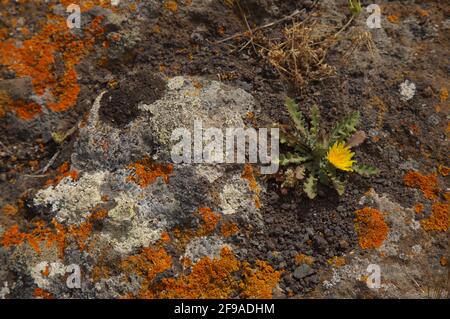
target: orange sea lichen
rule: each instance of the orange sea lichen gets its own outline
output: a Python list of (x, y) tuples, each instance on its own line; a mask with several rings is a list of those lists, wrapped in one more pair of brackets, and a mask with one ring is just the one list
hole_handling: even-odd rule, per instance
[(450, 223), (449, 218), (450, 211), (449, 210), (449, 204), (443, 203), (433, 203), (432, 210), (432, 215), (428, 218), (420, 221), (423, 229), (427, 231), (438, 231), (445, 232), (449, 230)]
[(245, 164), (241, 178), (247, 180), (249, 187), (254, 193), (254, 197), (255, 207), (259, 209), (261, 206), (260, 198), (259, 197), (261, 190), (261, 189), (257, 182), (255, 177), (255, 173), (252, 165), (250, 164)]
[(380, 247), (386, 238), (389, 230), (387, 225), (384, 220), (382, 213), (375, 209), (367, 207), (360, 210), (357, 210), (355, 214), (356, 216), (354, 220), (355, 225), (355, 229), (358, 235), (359, 244), (362, 249), (376, 248)]
[(237, 224), (232, 222), (225, 222), (221, 227), (221, 233), (225, 238), (230, 237), (237, 233), (239, 230), (239, 228)]
[(142, 188), (145, 188), (149, 185), (155, 182), (158, 177), (161, 177), (166, 184), (169, 182), (170, 175), (173, 173), (173, 164), (168, 164), (166, 165), (153, 163), (149, 157), (145, 157), (144, 159), (135, 163), (129, 165), (128, 168), (134, 170), (134, 174), (128, 177), (126, 181), (131, 181), (137, 184)]
[(419, 188), (427, 199), (433, 199), (437, 198), (439, 190), (438, 185), (437, 174), (423, 175), (418, 172), (412, 171), (407, 173), (404, 177), (404, 182), (406, 186), (410, 187)]
[(296, 264), (300, 265), (303, 264), (312, 265), (314, 262), (314, 258), (310, 256), (300, 253), (295, 256), (295, 260)]

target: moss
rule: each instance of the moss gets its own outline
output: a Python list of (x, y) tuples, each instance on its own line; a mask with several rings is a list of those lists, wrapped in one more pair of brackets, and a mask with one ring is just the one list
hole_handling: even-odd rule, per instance
[(382, 213), (377, 210), (372, 208), (367, 207), (360, 210), (356, 211), (356, 216), (354, 220), (355, 225), (355, 229), (358, 235), (359, 244), (362, 249), (376, 248), (380, 247), (386, 238), (389, 230), (384, 220)]
[(439, 190), (438, 187), (437, 174), (423, 175), (418, 172), (411, 171), (407, 173), (404, 177), (404, 182), (406, 186), (411, 187), (417, 188), (421, 190), (427, 199), (433, 199), (437, 198)]
[(420, 221), (423, 229), (427, 231), (435, 231), (448, 232), (450, 223), (449, 218), (449, 204), (443, 203), (438, 202), (433, 204), (432, 209), (432, 215), (428, 218)]

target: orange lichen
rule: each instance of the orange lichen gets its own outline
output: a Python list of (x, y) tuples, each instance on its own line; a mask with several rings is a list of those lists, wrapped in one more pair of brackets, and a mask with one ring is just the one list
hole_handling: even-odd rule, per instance
[(139, 161), (128, 166), (128, 168), (134, 170), (134, 174), (128, 177), (126, 181), (131, 181), (137, 184), (142, 188), (145, 188), (149, 185), (155, 182), (158, 177), (161, 177), (166, 184), (169, 182), (169, 178), (173, 171), (173, 164), (168, 164), (166, 165), (153, 163), (149, 157), (145, 157), (143, 160)]
[(239, 286), (242, 290), (240, 296), (241, 298), (260, 299), (268, 299), (272, 298), (272, 292), (276, 285), (278, 284), (281, 274), (279, 271), (275, 271), (269, 264), (263, 261), (257, 260), (256, 263), (256, 269), (252, 269), (247, 262), (243, 263), (243, 279)]
[(296, 264), (300, 265), (303, 264), (312, 265), (314, 262), (314, 258), (310, 256), (308, 256), (304, 254), (300, 253), (295, 256), (295, 260)]
[(200, 237), (201, 236), (205, 236), (211, 234), (215, 229), (221, 217), (220, 215), (213, 212), (210, 208), (206, 207), (202, 207), (200, 208), (199, 208), (197, 213), (199, 214), (203, 223), (202, 224), (198, 229), (196, 233), (196, 236)]
[(429, 15), (428, 11), (424, 10), (420, 8), (417, 8), (417, 11), (421, 17), (428, 17)]
[(6, 215), (9, 216), (13, 216), (17, 214), (18, 212), (18, 208), (15, 206), (8, 204), (2, 208), (2, 212)]
[(34, 294), (36, 298), (45, 299), (54, 299), (54, 295), (40, 288), (36, 288), (34, 292)]
[(240, 262), (234, 256), (230, 249), (224, 248), (220, 254), (220, 258), (211, 260), (209, 257), (204, 257), (192, 267), (192, 272), (188, 275), (183, 275), (176, 278), (164, 278), (158, 288), (157, 298), (180, 298), (185, 299), (214, 298), (229, 298), (232, 292), (238, 288), (238, 284), (234, 278), (234, 274), (239, 270)]
[(396, 24), (399, 22), (399, 17), (395, 15), (389, 15), (387, 18), (389, 22)]
[(448, 260), (445, 256), (441, 256), (440, 261), (439, 261), (441, 266), (446, 267), (448, 264)]
[(441, 175), (445, 177), (450, 173), (450, 168), (444, 165), (439, 165), (438, 170)]
[(362, 249), (376, 248), (380, 247), (386, 238), (388, 233), (388, 227), (385, 222), (382, 213), (375, 209), (367, 207), (362, 209), (355, 212), (356, 216), (354, 220), (355, 224), (355, 229), (358, 235), (359, 244)]
[(423, 175), (418, 172), (411, 171), (407, 173), (404, 177), (404, 182), (406, 186), (410, 187), (419, 188), (427, 199), (433, 199), (437, 198), (439, 190), (438, 185), (437, 174)]
[(450, 211), (449, 210), (449, 204), (443, 203), (433, 203), (432, 210), (432, 214), (429, 218), (421, 220), (420, 222), (424, 230), (429, 231), (438, 231), (445, 232), (449, 230), (450, 223), (449, 218)]
[(50, 273), (50, 266), (48, 265), (46, 265), (45, 269), (41, 271), (41, 274), (46, 277), (48, 277)]
[(424, 208), (424, 205), (421, 203), (417, 203), (414, 207), (414, 209), (415, 213), (419, 214), (423, 212)]
[[(16, 46), (16, 39), (9, 39), (0, 43), (0, 63), (14, 71), (17, 77), (31, 77), (34, 93), (41, 98), (50, 110), (56, 112), (65, 111), (76, 103), (79, 91), (75, 66), (94, 46), (96, 36), (104, 32), (100, 25), (103, 17), (96, 17), (87, 28), (83, 30), (83, 38), (79, 38), (69, 30), (65, 18), (49, 14), (48, 18), (51, 22), (44, 26), (40, 32), (29, 39), (23, 41), (20, 46)], [(30, 120), (42, 112), (41, 106), (33, 102), (15, 101), (11, 108), (19, 117), (25, 120)], [(58, 63), (62, 63), (64, 67), (63, 74), (56, 74), (55, 70)], [(61, 61), (56, 60), (59, 55)]]
[(241, 178), (246, 179), (248, 183), (249, 187), (254, 193), (254, 197), (255, 207), (259, 209), (261, 206), (260, 198), (259, 197), (261, 190), (261, 189), (257, 182), (255, 177), (255, 173), (252, 165), (248, 164), (245, 164), (244, 167), (243, 174), (242, 172)]
[(447, 101), (449, 97), (449, 94), (447, 89), (445, 88), (441, 88), (440, 93), (440, 101), (443, 102)]
[(63, 179), (66, 177), (70, 177), (75, 182), (78, 178), (78, 172), (75, 170), (70, 170), (70, 165), (68, 162), (64, 162), (62, 165), (57, 168), (58, 175), (53, 179), (50, 179), (45, 182), (45, 186), (53, 186), (58, 185), (61, 181)]
[(7, 247), (20, 245), (26, 242), (39, 254), (41, 253), (41, 244), (45, 244), (47, 248), (54, 246), (58, 249), (60, 256), (63, 256), (67, 239), (73, 239), (77, 243), (80, 250), (84, 250), (86, 247), (86, 242), (91, 234), (93, 229), (92, 222), (97, 219), (101, 219), (106, 217), (107, 211), (101, 210), (90, 215), (86, 221), (77, 226), (72, 225), (72, 226), (65, 227), (54, 220), (52, 221), (51, 226), (46, 226), (45, 221), (37, 221), (33, 223), (33, 229), (29, 232), (21, 232), (18, 225), (14, 225), (5, 231), (0, 241), (0, 245)]
[(163, 232), (161, 235), (161, 241), (167, 243), (171, 242), (170, 241), (170, 236), (167, 232)]
[(346, 263), (346, 261), (345, 257), (339, 256), (335, 256), (327, 260), (327, 262), (330, 266), (337, 267), (341, 267), (345, 265)]
[(164, 2), (164, 8), (172, 12), (176, 12), (178, 9), (178, 7), (177, 2), (172, 0), (169, 0)]
[(128, 257), (121, 262), (121, 269), (127, 273), (137, 275), (143, 279), (141, 286), (141, 290), (138, 297), (141, 298), (154, 298), (154, 294), (149, 288), (149, 287), (157, 275), (171, 268), (172, 264), (172, 259), (163, 248), (158, 249), (149, 247), (142, 249), (141, 253), (134, 255)]
[(239, 228), (237, 224), (232, 222), (225, 222), (221, 227), (221, 233), (225, 238), (230, 237), (237, 233), (239, 230)]

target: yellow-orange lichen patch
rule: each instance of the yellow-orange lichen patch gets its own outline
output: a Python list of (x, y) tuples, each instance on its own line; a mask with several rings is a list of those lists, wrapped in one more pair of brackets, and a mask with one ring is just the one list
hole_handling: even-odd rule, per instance
[(240, 267), (240, 262), (234, 256), (231, 250), (224, 247), (220, 254), (220, 258), (214, 259), (207, 257), (203, 258), (193, 266), (190, 274), (180, 276), (177, 278), (167, 278), (163, 279), (161, 285), (156, 289), (158, 290), (157, 297), (162, 298), (186, 298), (190, 299), (209, 298), (229, 298), (232, 292), (238, 288), (238, 283), (234, 277), (235, 273), (237, 273)]
[(346, 261), (345, 257), (339, 256), (335, 256), (327, 260), (327, 262), (330, 266), (337, 267), (341, 267), (345, 265), (346, 263)]
[(449, 97), (449, 94), (447, 89), (445, 88), (441, 88), (440, 93), (440, 101), (443, 102), (447, 101)]
[(256, 268), (254, 269), (249, 265), (251, 264), (245, 262), (243, 265), (243, 279), (239, 285), (242, 290), (240, 297), (248, 299), (268, 299), (272, 298), (272, 292), (278, 283), (281, 275), (280, 271), (275, 271), (269, 264), (264, 261), (256, 260)]
[(259, 209), (261, 206), (260, 198), (259, 197), (261, 190), (261, 189), (257, 182), (255, 177), (255, 173), (252, 165), (250, 164), (245, 164), (241, 178), (247, 180), (249, 187), (254, 193), (254, 197), (255, 207)]
[(441, 266), (446, 267), (448, 264), (448, 260), (445, 256), (441, 256), (440, 260), (439, 261)]
[(310, 256), (300, 253), (295, 256), (295, 260), (296, 264), (300, 265), (303, 264), (312, 265), (314, 262), (314, 258)]
[[(52, 111), (56, 112), (65, 111), (76, 103), (79, 91), (75, 66), (94, 46), (96, 36), (104, 32), (100, 25), (103, 17), (96, 17), (87, 28), (83, 29), (83, 37), (79, 38), (69, 30), (65, 18), (51, 14), (48, 18), (51, 22), (44, 26), (40, 32), (29, 39), (25, 40), (17, 47), (15, 39), (9, 39), (0, 43), (0, 63), (15, 72), (18, 77), (31, 76), (34, 93), (45, 101), (46, 106)], [(15, 101), (11, 108), (21, 119), (28, 120), (33, 118), (42, 111), (40, 106), (33, 102)], [(55, 70), (58, 63), (64, 66), (63, 74), (56, 74)], [(60, 57), (61, 61), (56, 58)]]
[(424, 208), (424, 205), (421, 203), (417, 203), (414, 207), (414, 209), (415, 213), (419, 214), (423, 212)]
[(232, 222), (225, 222), (221, 227), (221, 233), (225, 238), (230, 237), (237, 233), (239, 230), (239, 228), (237, 224)]
[(178, 10), (178, 6), (176, 1), (170, 0), (168, 0), (164, 2), (164, 8), (172, 12), (176, 12)]
[(380, 247), (386, 238), (388, 233), (388, 227), (384, 220), (382, 213), (375, 209), (367, 207), (362, 209), (355, 212), (356, 216), (354, 220), (355, 225), (355, 229), (358, 235), (359, 244), (362, 249), (376, 248)]
[(412, 171), (407, 173), (404, 177), (404, 182), (406, 186), (410, 187), (419, 188), (427, 199), (433, 199), (437, 198), (439, 190), (438, 185), (437, 174), (423, 175), (418, 172)]
[(126, 181), (131, 181), (137, 184), (142, 188), (145, 188), (149, 185), (155, 182), (158, 177), (161, 177), (166, 184), (169, 182), (169, 178), (173, 171), (173, 164), (168, 164), (166, 165), (153, 163), (149, 157), (145, 157), (143, 160), (139, 161), (128, 166), (128, 168), (134, 170), (134, 174), (128, 177)]
[(450, 168), (444, 165), (439, 165), (438, 170), (441, 175), (445, 177), (448, 176), (450, 172)]
[(219, 214), (213, 212), (210, 208), (206, 207), (200, 207), (197, 212), (200, 216), (202, 221), (203, 222), (201, 226), (197, 229), (196, 236), (206, 236), (212, 233), (215, 229), (221, 217)]
[(33, 223), (33, 229), (29, 232), (21, 232), (18, 225), (14, 225), (5, 231), (0, 240), (0, 244), (4, 247), (17, 246), (27, 242), (39, 255), (41, 252), (41, 244), (45, 244), (49, 248), (53, 246), (56, 246), (61, 257), (64, 255), (66, 240), (70, 238), (75, 240), (80, 250), (84, 250), (86, 247), (86, 242), (91, 234), (93, 229), (92, 222), (97, 219), (101, 219), (106, 217), (106, 211), (101, 210), (90, 215), (86, 221), (77, 226), (71, 226), (65, 227), (54, 220), (52, 221), (51, 226), (46, 226), (45, 222), (40, 220)]
[(387, 18), (389, 22), (396, 24), (399, 22), (399, 17), (396, 15), (389, 15)]
[(432, 210), (432, 215), (428, 218), (420, 221), (423, 229), (427, 231), (438, 231), (445, 232), (449, 230), (449, 213), (450, 215), (449, 208), (449, 204), (443, 203), (433, 203)]
[(6, 204), (2, 209), (3, 214), (7, 215), (8, 216), (13, 216), (17, 214), (18, 213), (18, 209), (17, 207), (10, 204)]
[(50, 179), (45, 182), (45, 186), (54, 186), (60, 183), (60, 181), (66, 177), (70, 177), (74, 182), (78, 179), (78, 172), (75, 170), (70, 170), (70, 165), (68, 162), (64, 162), (62, 165), (57, 168), (58, 175), (53, 179)]
[(36, 298), (45, 299), (54, 299), (54, 295), (40, 288), (36, 288), (34, 292), (34, 294)]
[(151, 284), (157, 275), (171, 268), (172, 264), (171, 256), (162, 248), (157, 249), (152, 247), (142, 248), (141, 253), (127, 257), (121, 263), (122, 270), (129, 274), (137, 275), (142, 278), (143, 282), (141, 284), (141, 290), (138, 297), (143, 298), (154, 298), (153, 292), (149, 289)]

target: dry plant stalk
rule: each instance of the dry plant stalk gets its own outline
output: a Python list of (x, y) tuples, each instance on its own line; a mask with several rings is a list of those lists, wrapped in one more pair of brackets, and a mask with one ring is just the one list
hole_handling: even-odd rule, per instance
[(334, 75), (335, 68), (325, 63), (326, 56), (331, 43), (328, 41), (321, 41), (320, 36), (315, 34), (316, 26), (315, 21), (308, 25), (301, 23), (293, 22), (292, 27), (287, 27), (283, 30), (281, 42), (269, 47), (267, 55), (268, 60), (282, 75), (292, 79), (298, 87), (302, 89), (307, 86), (310, 81), (319, 81)]

